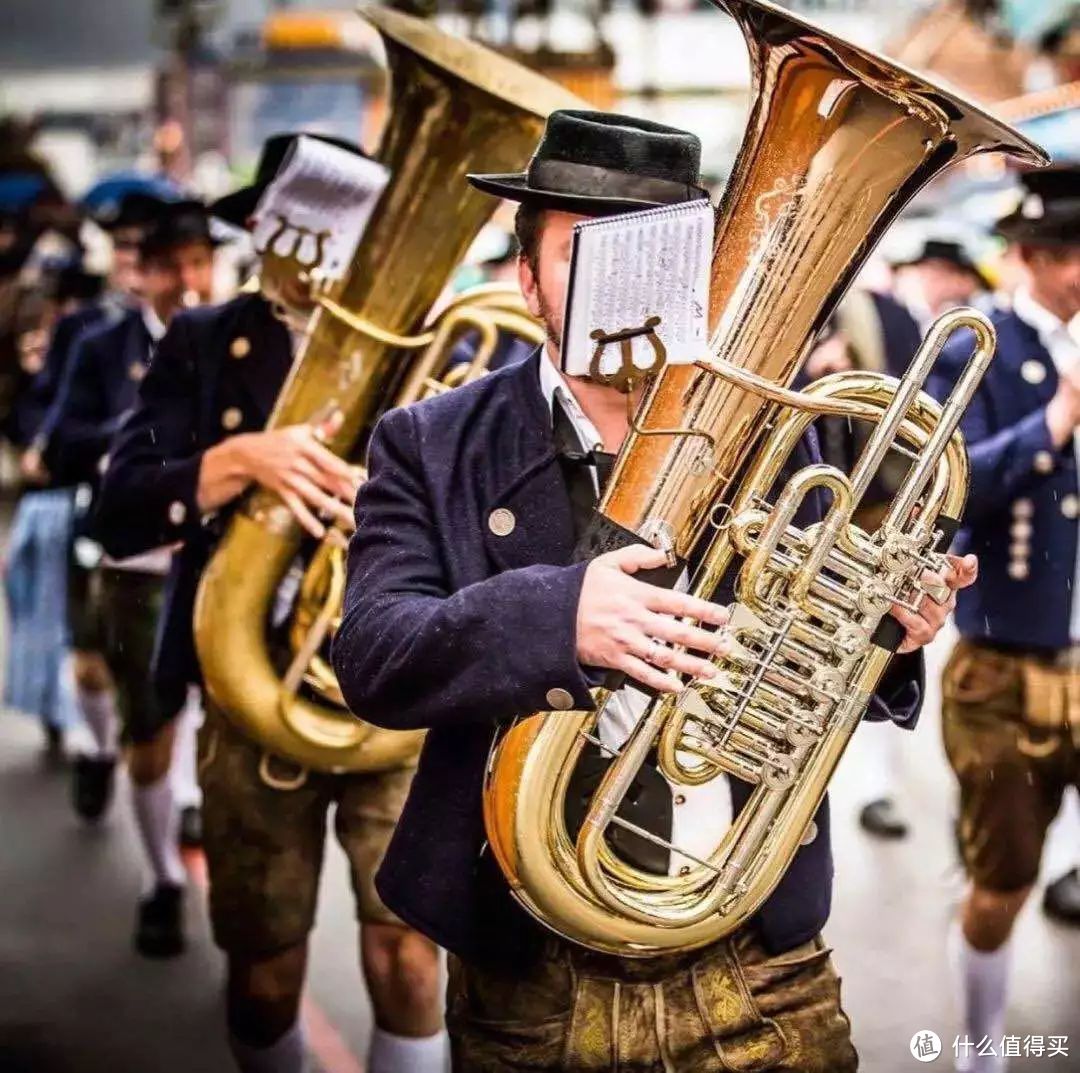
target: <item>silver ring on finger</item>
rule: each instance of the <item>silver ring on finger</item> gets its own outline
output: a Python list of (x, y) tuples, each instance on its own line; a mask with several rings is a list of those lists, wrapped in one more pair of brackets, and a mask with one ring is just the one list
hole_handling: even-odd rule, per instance
[(654, 666), (660, 667), (660, 653), (666, 650), (664, 645), (660, 641), (653, 639), (648, 647), (646, 655), (646, 661)]

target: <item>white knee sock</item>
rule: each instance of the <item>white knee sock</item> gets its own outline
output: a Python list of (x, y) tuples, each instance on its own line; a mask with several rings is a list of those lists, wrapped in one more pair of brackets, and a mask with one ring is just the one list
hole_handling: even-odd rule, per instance
[[(962, 1039), (964, 1035), (974, 1044), (966, 1061), (962, 1048), (956, 1069), (973, 1073), (1002, 1073), (1008, 1064), (1000, 1055), (1006, 1008), (1011, 942), (1006, 942), (997, 950), (990, 952), (979, 951), (970, 945), (958, 921), (953, 924), (949, 937), (949, 953), (953, 973), (958, 987), (963, 1023)], [(983, 1037), (989, 1037), (998, 1056), (980, 1056), (975, 1053)]]
[(132, 794), (134, 810), (146, 853), (152, 869), (155, 884), (185, 885), (186, 877), (178, 846), (179, 811), (176, 804), (170, 776), (166, 774), (155, 783), (143, 786), (132, 785)]
[(445, 1073), (449, 1068), (449, 1049), (447, 1032), (441, 1031), (429, 1037), (404, 1037), (390, 1033), (376, 1026), (373, 1031), (368, 1058), (367, 1073)]
[(177, 719), (176, 732), (170, 768), (178, 807), (182, 809), (201, 806), (202, 795), (197, 780), (197, 733), (203, 717), (198, 692), (193, 690), (189, 694), (188, 701)]
[(92, 691), (76, 686), (76, 695), (78, 707), (95, 743), (97, 758), (115, 758), (118, 743), (119, 721), (116, 709), (115, 695), (112, 689)]
[(301, 1025), (297, 1022), (288, 1031), (272, 1044), (264, 1048), (253, 1047), (241, 1041), (230, 1033), (229, 1038), (230, 1049), (241, 1073), (303, 1073), (308, 1067), (305, 1039)]

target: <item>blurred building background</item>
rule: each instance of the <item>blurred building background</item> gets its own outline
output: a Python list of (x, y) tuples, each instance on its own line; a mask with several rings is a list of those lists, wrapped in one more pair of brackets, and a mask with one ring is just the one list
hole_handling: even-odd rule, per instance
[[(304, 125), (373, 143), (382, 113), (383, 82), (376, 37), (354, 13), (354, 0), (102, 0), (95, 4), (72, 4), (66, 0), (6, 0), (0, 47), (0, 115), (8, 119), (5, 148), (27, 140), (51, 165), (62, 190), (75, 197), (100, 175), (122, 167), (159, 168), (211, 195), (250, 169), (258, 146), (268, 133)], [(447, 25), (523, 57), (594, 102), (689, 127), (702, 136), (709, 177), (722, 180), (742, 131), (748, 75), (744, 46), (732, 21), (705, 2), (674, 0), (407, 0), (413, 10), (429, 8)], [(1060, 87), (1080, 78), (1080, 6), (1071, 0), (794, 0), (784, 5), (874, 49), (886, 50), (918, 68), (937, 72), (983, 100), (996, 103), (1042, 93), (1041, 114), (1060, 112)]]

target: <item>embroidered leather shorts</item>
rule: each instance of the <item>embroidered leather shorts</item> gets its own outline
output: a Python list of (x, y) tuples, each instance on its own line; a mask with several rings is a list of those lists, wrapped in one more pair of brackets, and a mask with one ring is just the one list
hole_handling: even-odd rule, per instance
[(532, 968), (492, 970), (450, 956), (447, 1013), (455, 1073), (494, 1073), (509, 1070), (580, 1073), (609, 1070), (627, 1073), (850, 1073), (859, 1067), (848, 1020), (840, 1005), (840, 981), (820, 936), (777, 956), (769, 956), (747, 929), (703, 951), (655, 959), (621, 959), (584, 950), (552, 937)]
[(327, 813), (333, 804), (335, 836), (348, 857), (358, 919), (363, 923), (401, 923), (381, 902), (373, 881), (407, 796), (414, 769), (358, 774), (332, 774), (305, 770), (268, 754), (238, 731), (210, 704), (199, 737), (199, 779), (203, 794), (203, 844), (208, 867), (210, 916), (215, 942), (226, 952), (249, 957), (264, 957), (304, 941), (314, 924), (318, 886), (327, 832)]
[(1080, 749), (1073, 672), (1054, 668), (1032, 656), (1011, 654), (961, 639), (943, 673), (943, 732), (945, 749), (960, 786), (959, 840), (966, 870), (974, 882), (985, 889), (1006, 892), (1026, 887), (1036, 880), (1047, 829), (1058, 812), (1067, 785), (1080, 785)]

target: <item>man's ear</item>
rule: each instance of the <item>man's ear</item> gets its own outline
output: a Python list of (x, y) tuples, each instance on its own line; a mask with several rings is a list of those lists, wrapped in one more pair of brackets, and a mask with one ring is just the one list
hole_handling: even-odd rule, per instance
[(529, 312), (532, 316), (540, 318), (541, 312), (539, 285), (528, 259), (524, 256), (519, 256), (517, 265), (519, 286)]

